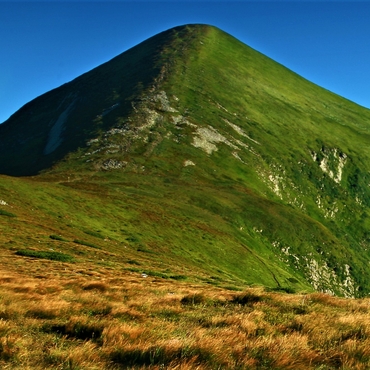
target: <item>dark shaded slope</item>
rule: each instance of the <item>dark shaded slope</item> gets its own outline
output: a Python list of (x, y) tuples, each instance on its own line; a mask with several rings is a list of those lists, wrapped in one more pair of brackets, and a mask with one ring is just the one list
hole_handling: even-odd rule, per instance
[[(126, 117), (131, 111), (135, 101), (144, 91), (150, 89), (164, 77), (168, 63), (166, 59), (166, 50), (172, 48), (173, 39), (180, 33), (185, 32), (185, 27), (177, 27), (155, 36), (74, 80), (35, 99), (24, 106), (0, 126), (0, 173), (19, 176), (30, 175), (51, 167), (55, 163), (80, 147), (85, 146), (87, 141), (107, 130), (116, 123), (119, 117)], [(109, 114), (109, 119), (104, 118)]]

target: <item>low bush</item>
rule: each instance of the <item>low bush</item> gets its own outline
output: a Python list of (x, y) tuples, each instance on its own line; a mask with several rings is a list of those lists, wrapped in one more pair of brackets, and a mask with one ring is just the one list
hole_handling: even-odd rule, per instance
[(183, 275), (172, 275), (171, 274), (170, 279), (177, 280), (186, 280), (187, 278), (187, 276)]
[(2, 209), (0, 209), (0, 216), (15, 217), (16, 217), (16, 215), (12, 213)]
[(104, 239), (105, 239), (104, 235), (101, 234), (101, 233), (97, 231), (85, 230), (84, 232), (85, 234), (93, 236), (97, 238)]
[(70, 255), (59, 252), (51, 251), (46, 251), (24, 250), (17, 250), (15, 254), (19, 256), (20, 256), (45, 259), (56, 261), (65, 262), (73, 262), (74, 258)]
[(54, 235), (50, 235), (49, 238), (51, 239), (65, 242), (69, 240), (64, 239), (62, 236), (53, 234)]
[(97, 249), (101, 249), (100, 247), (92, 243), (85, 241), (77, 239), (76, 240), (75, 238), (74, 243), (86, 246)]

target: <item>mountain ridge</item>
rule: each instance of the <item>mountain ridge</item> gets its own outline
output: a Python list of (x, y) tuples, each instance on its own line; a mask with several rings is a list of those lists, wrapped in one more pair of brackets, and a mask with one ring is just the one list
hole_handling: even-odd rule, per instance
[[(10, 186), (17, 188), (19, 212), (27, 219), (22, 203), (36, 208), (40, 218), (50, 217), (49, 228), (69, 241), (104, 232), (109, 244), (101, 244), (101, 239), (92, 238), (98, 247), (115, 253), (111, 260), (120, 267), (120, 257), (129, 250), (133, 260), (145, 255), (143, 266), (171, 266), (179, 270), (186, 266), (187, 274), (193, 269), (212, 276), (211, 281), (218, 284), (259, 284), (285, 290), (318, 290), (346, 296), (368, 295), (369, 226), (370, 182), (368, 163), (370, 153), (366, 145), (369, 134), (370, 111), (317, 86), (216, 28), (205, 25), (184, 25), (162, 32), (94, 69), (25, 105), (0, 127), (0, 172), (9, 175), (34, 175), (31, 179), (4, 178), (3, 190), (10, 195), (4, 202), (11, 205)], [(5, 230), (4, 239), (23, 241)], [(94, 211), (87, 215), (78, 209), (78, 204)], [(73, 254), (73, 244), (62, 243), (61, 246)], [(39, 185), (49, 195), (44, 197), (36, 190)], [(73, 227), (64, 219), (66, 214), (74, 220)], [(38, 231), (45, 239), (47, 235), (40, 227)], [(23, 230), (18, 216), (14, 221)], [(55, 206), (63, 210), (63, 214), (56, 213)], [(70, 206), (70, 211), (64, 207), (63, 200)], [(36, 204), (43, 198), (43, 208)]]

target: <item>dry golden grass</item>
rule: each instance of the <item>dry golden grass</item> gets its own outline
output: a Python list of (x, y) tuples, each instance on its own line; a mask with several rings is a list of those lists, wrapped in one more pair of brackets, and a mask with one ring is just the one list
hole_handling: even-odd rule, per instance
[(28, 260), (24, 263), (19, 256), (18, 270), (11, 270), (5, 262), (1, 263), (0, 282), (0, 368), (6, 369), (230, 369), (370, 369), (370, 299), (359, 300), (336, 298), (321, 293), (292, 295), (266, 291), (260, 288), (247, 288), (242, 292), (233, 292), (211, 286), (151, 277), (142, 278), (141, 273), (115, 270), (102, 267), (94, 269), (88, 264), (76, 266), (71, 264), (48, 261)]

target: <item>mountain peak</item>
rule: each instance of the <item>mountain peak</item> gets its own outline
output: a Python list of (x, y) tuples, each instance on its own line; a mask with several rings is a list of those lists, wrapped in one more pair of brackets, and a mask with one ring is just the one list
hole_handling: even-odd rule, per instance
[[(173, 28), (156, 35), (87, 73), (60, 87), (42, 95), (24, 106), (9, 119), (0, 126), (1, 137), (0, 142), (0, 154), (3, 159), (0, 163), (0, 168), (3, 173), (18, 175), (31, 175), (49, 167), (80, 147), (85, 146), (102, 127), (100, 119), (115, 109), (122, 117), (129, 114), (136, 100), (140, 100), (144, 92), (156, 90), (164, 78), (166, 72), (177, 59), (186, 57), (187, 44), (192, 42), (213, 27), (205, 25), (186, 25)], [(8, 154), (16, 148), (16, 155), (11, 154), (12, 160), (8, 161)], [(103, 124), (103, 128), (109, 130), (114, 123)]]
[[(149, 216), (158, 221), (168, 213), (158, 199), (169, 205), (176, 225), (189, 222), (187, 232), (193, 238), (187, 250), (193, 257), (195, 248), (192, 243), (199, 244), (215, 268), (221, 265), (226, 272), (250, 282), (273, 286), (313, 287), (318, 290), (354, 297), (370, 290), (366, 277), (368, 254), (368, 209), (370, 205), (369, 174), (370, 152), (368, 148), (370, 112), (311, 83), (217, 28), (206, 25), (184, 25), (162, 32), (70, 82), (41, 96), (24, 106), (0, 127), (0, 173), (18, 176), (42, 174), (39, 179), (60, 182), (69, 187), (84, 187), (86, 182), (104, 181), (115, 184), (125, 184), (122, 191), (143, 196), (153, 209), (161, 208), (161, 216), (155, 212)], [(147, 245), (157, 245), (155, 240), (148, 238)], [(265, 272), (260, 276), (254, 269)]]

